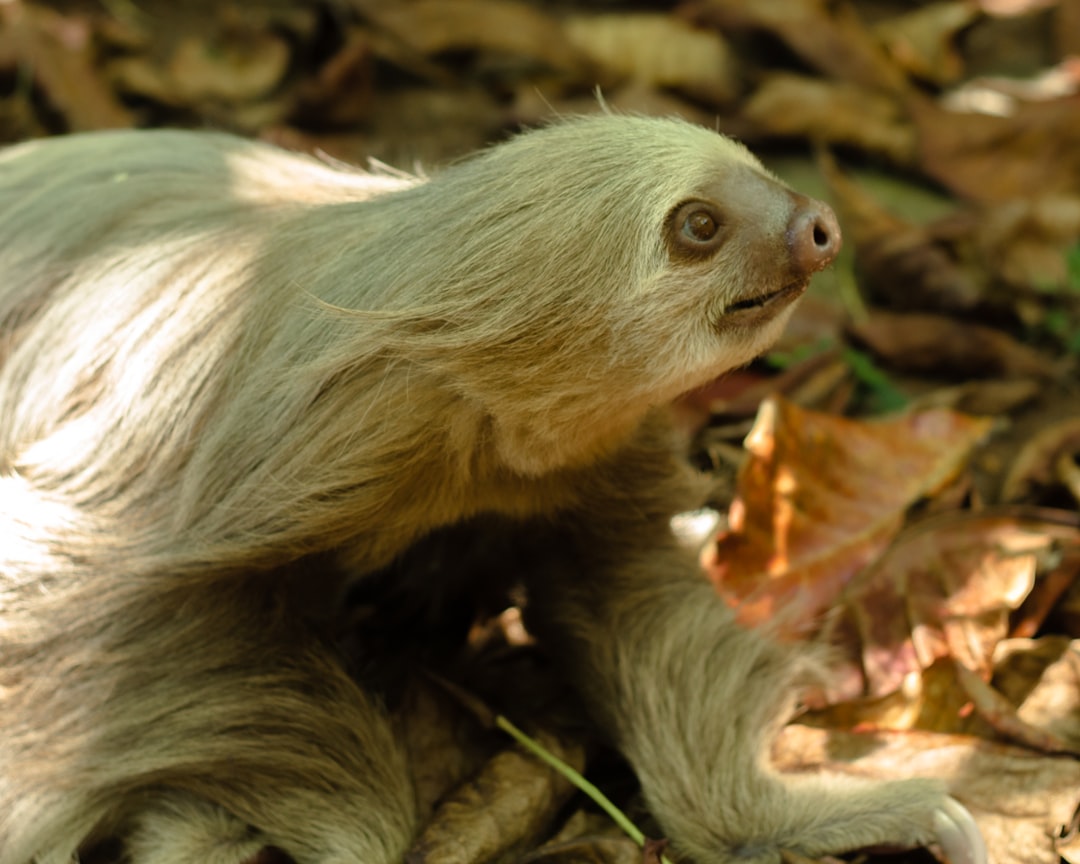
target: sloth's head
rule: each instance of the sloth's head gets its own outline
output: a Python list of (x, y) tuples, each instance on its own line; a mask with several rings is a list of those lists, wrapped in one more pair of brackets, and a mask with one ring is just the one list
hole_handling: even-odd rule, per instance
[[(840, 248), (840, 230), (829, 207), (795, 193), (769, 173), (743, 146), (701, 127), (675, 120), (602, 115), (564, 121), (519, 137), (453, 167), (429, 183), (396, 196), (393, 236), (384, 240), (403, 268), (394, 281), (414, 293), (407, 300), (445, 309), (434, 332), (469, 394), (488, 404), (497, 424), (523, 426), (536, 432), (597, 410), (620, 421), (679, 395), (756, 356), (775, 339), (813, 273), (829, 265)], [(431, 257), (423, 263), (416, 241), (430, 244)]]

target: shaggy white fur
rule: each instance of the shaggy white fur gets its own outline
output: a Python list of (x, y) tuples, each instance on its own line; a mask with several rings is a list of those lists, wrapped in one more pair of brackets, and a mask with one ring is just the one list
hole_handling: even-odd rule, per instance
[(325, 593), (384, 566), (433, 529), (490, 513), (523, 522), (553, 559), (531, 574), (532, 623), (641, 776), (650, 805), (679, 848), (701, 861), (777, 862), (781, 847), (812, 855), (880, 843), (925, 844), (939, 835), (978, 862), (977, 838), (962, 816), (940, 826), (956, 809), (937, 782), (870, 783), (776, 776), (761, 757), (799, 679), (800, 652), (738, 627), (668, 530), (671, 514), (696, 506), (700, 483), (678, 459), (664, 404), (761, 352), (777, 335), (812, 272), (831, 262), (840, 241), (831, 212), (780, 185), (741, 145), (677, 121), (608, 116), (570, 120), (517, 138), (422, 182), (352, 171), (224, 135), (168, 131), (100, 133), (22, 144), (0, 156), (0, 864), (65, 863), (91, 838), (123, 834), (134, 864), (239, 864), (276, 845), (304, 864), (396, 862), (414, 833), (414, 804), (400, 749), (380, 707), (344, 674), (296, 600), (315, 567)]

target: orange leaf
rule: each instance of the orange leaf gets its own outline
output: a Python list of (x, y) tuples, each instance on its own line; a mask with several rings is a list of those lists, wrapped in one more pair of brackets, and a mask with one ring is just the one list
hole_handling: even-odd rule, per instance
[(719, 538), (706, 567), (721, 593), (738, 609), (741, 622), (752, 625), (782, 616), (781, 631), (806, 632), (858, 571), (877, 558), (900, 528), (909, 505), (938, 488), (959, 470), (975, 443), (989, 430), (989, 421), (940, 409), (877, 421), (863, 422), (805, 410), (778, 398), (764, 402), (745, 446), (751, 453), (739, 476), (739, 494), (729, 513), (730, 530)]

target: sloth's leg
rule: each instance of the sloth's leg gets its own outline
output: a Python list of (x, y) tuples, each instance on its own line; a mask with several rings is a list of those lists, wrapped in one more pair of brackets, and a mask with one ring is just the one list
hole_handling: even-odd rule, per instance
[(783, 645), (762, 632), (742, 628), (701, 572), (694, 553), (679, 547), (670, 530), (670, 514), (697, 506), (694, 489), (699, 483), (648, 429), (639, 448), (622, 454), (585, 485), (581, 510), (556, 526), (559, 537), (537, 537), (551, 564), (529, 575), (529, 625), (559, 657), (597, 720), (613, 738), (638, 772), (649, 807), (678, 848), (702, 864), (731, 860), (747, 864), (773, 864), (783, 848), (813, 856), (878, 845), (916, 846), (938, 841), (952, 853), (954, 864), (986, 861), (981, 840), (971, 818), (936, 780), (919, 779), (885, 783), (784, 776), (769, 766), (767, 755), (773, 735), (789, 716), (799, 688), (817, 661), (809, 647)]
[[(186, 792), (156, 792), (126, 821), (123, 842), (126, 858), (132, 864), (317, 864), (354, 864), (359, 861), (386, 864), (398, 862), (413, 833), (401, 831), (401, 812), (388, 812), (383, 801), (350, 795), (347, 790), (310, 790), (310, 794), (295, 797), (289, 789), (269, 787), (257, 792), (262, 801), (245, 802), (243, 809), (258, 818), (261, 811), (269, 811), (274, 824), (261, 830), (213, 802)], [(398, 798), (396, 789), (386, 789), (388, 799)], [(399, 783), (407, 784), (406, 775), (400, 775)]]
[(414, 827), (414, 795), (402, 749), (382, 708), (348, 678), (334, 657), (316, 640), (294, 633), (279, 634), (281, 640), (243, 648), (231, 665), (224, 651), (206, 665), (196, 658), (182, 702), (191, 715), (180, 722), (188, 730), (162, 742), (176, 765), (166, 768), (170, 786), (186, 789), (192, 794), (150, 808), (134, 837), (133, 864), (269, 864), (281, 859), (266, 851), (278, 848), (300, 864), (387, 864), (398, 861), (412, 838)]
[(529, 594), (540, 601), (538, 628), (548, 644), (557, 644), (586, 701), (638, 772), (649, 807), (678, 848), (702, 864), (726, 861), (754, 864), (778, 863), (782, 848), (813, 856), (879, 845), (918, 846), (940, 841), (955, 863), (986, 861), (978, 832), (966, 811), (946, 795), (942, 782), (923, 779), (889, 782), (783, 776), (767, 765), (767, 750), (773, 734), (788, 715), (806, 665), (795, 648), (784, 648), (759, 633), (742, 629), (683, 552), (669, 548), (627, 563), (608, 573), (574, 572), (572, 565), (558, 568), (562, 575), (548, 574)]
[[(330, 650), (272, 597), (272, 587), (254, 579), (248, 584), (171, 585), (167, 579), (112, 579), (80, 598), (66, 597), (60, 608), (72, 610), (65, 631), (21, 656), (18, 683), (1, 701), (0, 730), (19, 745), (13, 753), (0, 750), (0, 764), (8, 773), (0, 784), (0, 803), (22, 804), (20, 822), (0, 832), (0, 864), (26, 864), (27, 859), (66, 861), (94, 826), (82, 811), (65, 816), (70, 800), (92, 801), (100, 831), (134, 826), (132, 864), (241, 864), (265, 846), (277, 846), (301, 864), (389, 864), (400, 859), (416, 828), (414, 795), (403, 750), (382, 707), (351, 680)], [(63, 688), (42, 688), (39, 681), (63, 680)]]
[(137, 815), (125, 841), (125, 851), (132, 864), (239, 864), (257, 861), (261, 851), (271, 845), (264, 836), (218, 806), (184, 793), (163, 794), (156, 795), (152, 803)]
[(356, 845), (344, 844), (335, 849), (286, 851), (283, 844), (297, 848), (288, 829), (267, 833), (257, 830), (217, 805), (183, 792), (155, 792), (132, 821), (124, 843), (125, 859), (133, 864), (293, 864), (316, 860), (330, 864), (355, 864), (359, 861), (387, 860), (379, 857), (358, 857)]

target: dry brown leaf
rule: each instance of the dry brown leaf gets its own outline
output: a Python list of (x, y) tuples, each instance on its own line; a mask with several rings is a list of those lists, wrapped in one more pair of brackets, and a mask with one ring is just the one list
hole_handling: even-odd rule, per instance
[(967, 0), (950, 0), (929, 4), (902, 15), (883, 21), (874, 28), (874, 32), (895, 62), (915, 77), (941, 86), (958, 80), (964, 72), (963, 60), (954, 41), (959, 31), (971, 24), (979, 15), (979, 10)]
[(947, 408), (969, 414), (997, 417), (1012, 413), (1037, 398), (1042, 390), (1042, 383), (1036, 379), (1017, 378), (1001, 380), (969, 381), (958, 385), (935, 390), (913, 401), (911, 408), (921, 410), (933, 408)]
[(1080, 642), (1061, 636), (1048, 636), (1038, 639), (1008, 639), (999, 644), (995, 657), (994, 687), (1018, 707), (1017, 714), (1023, 721), (1056, 737), (1076, 750), (1080, 748)]
[(1078, 575), (1076, 579), (1067, 589), (1064, 595), (1054, 609), (1054, 617), (1059, 626), (1056, 629), (1072, 636), (1080, 636), (1080, 562), (1073, 562), (1078, 564), (1073, 571)]
[(889, 58), (873, 35), (858, 18), (854, 4), (829, 2), (825, 0), (756, 0), (752, 4), (739, 0), (697, 0), (684, 6), (684, 14), (715, 24), (723, 30), (759, 29), (769, 31), (784, 41), (809, 65), (831, 77), (870, 88), (896, 92), (906, 90), (907, 84), (901, 71)]
[(1034, 487), (1044, 487), (1061, 482), (1058, 472), (1058, 463), (1061, 456), (1074, 456), (1080, 452), (1080, 417), (1069, 417), (1057, 421), (1039, 430), (1020, 450), (1008, 472), (1000, 493), (1001, 500), (1006, 502), (1021, 500), (1029, 495)]
[(424, 86), (403, 89), (392, 98), (372, 100), (368, 121), (363, 128), (375, 131), (346, 130), (310, 133), (294, 126), (274, 125), (260, 129), (260, 137), (289, 149), (323, 154), (349, 163), (363, 165), (374, 159), (403, 170), (423, 175), (463, 153), (483, 147), (506, 123), (506, 113), (488, 91), (478, 87), (449, 89)]
[[(1055, 619), (1065, 619), (1070, 589), (1080, 581), (1080, 543), (1060, 545), (1043, 556), (1048, 559), (1044, 566), (1040, 566), (1040, 574), (1032, 591), (1025, 602), (1012, 618), (1011, 637), (1028, 638), (1040, 633), (1052, 614)], [(1064, 632), (1075, 632), (1066, 627)]]
[(909, 373), (966, 378), (1007, 377), (1053, 379), (1059, 369), (1052, 359), (1019, 342), (1002, 330), (945, 316), (922, 313), (893, 313), (875, 310), (867, 320), (849, 325), (848, 334), (861, 345), (866, 347), (891, 368)]
[(664, 854), (670, 842), (665, 839), (656, 840), (654, 839), (646, 839), (642, 849), (641, 860), (642, 864), (661, 864)]
[(491, 737), (483, 735), (474, 715), (464, 709), (446, 690), (423, 678), (411, 680), (394, 712), (395, 726), (405, 747), (415, 790), (420, 820), (429, 819), (438, 801), (476, 772), (493, 753)]
[(643, 848), (624, 833), (607, 814), (590, 806), (589, 809), (576, 809), (566, 820), (554, 835), (541, 846), (519, 859), (517, 864), (642, 864)]
[(290, 60), (290, 50), (286, 41), (270, 30), (226, 29), (217, 40), (210, 42), (191, 37), (181, 40), (169, 62), (165, 74), (181, 101), (197, 104), (205, 100), (238, 103), (254, 101), (264, 97), (283, 80)]
[(346, 31), (341, 47), (322, 66), (313, 77), (303, 82), (297, 91), (294, 114), (302, 120), (307, 119), (318, 128), (342, 128), (358, 124), (367, 118), (375, 98), (374, 84), (373, 52), (370, 37), (363, 31), (354, 28)]
[(1031, 196), (1002, 203), (979, 211), (973, 229), (973, 241), (979, 260), (984, 262), (996, 278), (1008, 287), (1043, 290), (1058, 289), (1058, 302), (1065, 302), (1068, 280), (1066, 252), (1080, 241), (1080, 195), (1040, 194), (1034, 189)]
[(966, 310), (975, 305), (983, 294), (981, 274), (964, 268), (957, 264), (946, 245), (926, 228), (895, 216), (839, 169), (831, 155), (822, 152), (818, 162), (831, 190), (834, 203), (848, 239), (853, 243), (861, 282), (871, 297), (894, 309)]
[[(830, 671), (829, 679), (821, 690), (810, 694), (808, 701), (815, 710), (805, 715), (804, 722), (822, 728), (849, 728), (862, 732), (884, 730), (899, 731), (916, 729), (950, 734), (977, 734), (988, 731), (972, 712), (971, 698), (959, 683), (958, 664), (950, 660), (940, 660), (926, 669), (906, 674), (899, 689), (884, 695), (869, 697), (865, 695), (865, 681), (860, 670), (837, 663)], [(910, 654), (906, 658), (910, 667), (919, 667)], [(849, 641), (857, 641), (857, 637), (850, 636)]]
[(896, 164), (908, 166), (915, 164), (917, 145), (914, 128), (895, 99), (885, 93), (844, 81), (835, 82), (788, 73), (768, 74), (742, 107), (740, 117), (748, 124), (746, 133), (756, 136), (802, 137), (812, 141), (852, 146), (884, 156)]
[(706, 409), (708, 414), (734, 418), (741, 417), (752, 418), (757, 412), (763, 400), (774, 394), (778, 394), (800, 406), (813, 408), (817, 399), (828, 394), (850, 375), (850, 369), (838, 349), (830, 348), (810, 355), (789, 365), (776, 375), (750, 370), (739, 370), (725, 375), (705, 387), (684, 397), (694, 405)]
[[(972, 112), (1008, 117), (1021, 105), (1027, 102), (1039, 102), (1065, 98), (1080, 93), (1080, 57), (1067, 56), (1063, 61), (1026, 77), (1015, 77), (987, 74), (975, 76), (961, 83), (941, 95), (940, 107), (962, 114)], [(999, 49), (998, 54), (1007, 53), (1007, 49)]]
[[(490, 760), (473, 779), (444, 799), (406, 857), (407, 864), (474, 864), (499, 858), (529, 847), (533, 844), (574, 792), (574, 787), (561, 775), (532, 755), (516, 747), (502, 751)], [(536, 736), (545, 747), (577, 770), (584, 770), (584, 751), (579, 745), (563, 743), (549, 734)]]
[(89, 19), (77, 14), (66, 15), (45, 7), (18, 2), (0, 3), (0, 24), (6, 32), (8, 46), (14, 53), (14, 62), (31, 74), (48, 100), (64, 118), (72, 131), (134, 126), (134, 116), (105, 84), (96, 66), (92, 42), (92, 31)]
[(982, 678), (961, 665), (957, 665), (958, 680), (963, 690), (971, 698), (974, 709), (983, 720), (1004, 739), (1040, 752), (1051, 754), (1077, 754), (1065, 741), (1053, 733), (1030, 724), (1020, 717), (1014, 705)]
[(1080, 864), (1080, 809), (1078, 809), (1070, 823), (1053, 836), (1055, 843), (1055, 849), (1060, 855), (1062, 860), (1068, 864)]
[(1080, 0), (1060, 0), (1057, 7), (1054, 25), (1054, 33), (1057, 51), (1057, 56), (1066, 58), (1073, 57), (1080, 57)]
[(711, 104), (722, 105), (733, 101), (739, 89), (738, 75), (730, 49), (722, 37), (714, 31), (697, 28), (668, 14), (620, 12), (615, 14), (570, 16), (565, 22), (566, 34), (574, 46), (613, 77), (628, 79), (647, 87), (675, 89)]
[(912, 96), (908, 100), (908, 106), (918, 131), (921, 166), (926, 173), (959, 195), (974, 201), (997, 202), (1036, 195), (1080, 196), (1080, 94), (1057, 99), (1016, 103), (1013, 112), (1007, 117), (949, 111), (926, 99)]
[(562, 24), (536, 6), (515, 0), (417, 0), (413, 2), (385, 3), (380, 0), (368, 0), (361, 4), (367, 17), (417, 54), (428, 57), (451, 50), (482, 50), (539, 61), (558, 71), (582, 75), (590, 68), (586, 59), (568, 38)]
[(844, 597), (845, 631), (858, 634), (867, 695), (879, 696), (899, 690), (908, 674), (929, 667), (938, 659), (951, 658), (988, 679), (995, 646), (1008, 635), (1009, 613), (1019, 607), (1031, 589), (1041, 554), (1063, 540), (1075, 543), (1080, 539), (1076, 527), (1057, 520), (1010, 514), (957, 514), (929, 519), (905, 531), (887, 552), (853, 584)]
[[(154, 50), (122, 56), (110, 61), (106, 69), (118, 89), (168, 106), (194, 108), (203, 112), (229, 106), (231, 125), (253, 128), (277, 120), (287, 112), (287, 106), (268, 103), (269, 97), (283, 84), (293, 57), (287, 36), (262, 21), (245, 21), (234, 7), (223, 7), (215, 18), (196, 28), (189, 22), (177, 21), (176, 31), (166, 45), (155, 45)], [(250, 116), (235, 113), (250, 109)]]
[(575, 839), (546, 844), (518, 860), (518, 864), (642, 864), (642, 850), (634, 841), (627, 837), (583, 836)]
[(800, 409), (783, 399), (766, 400), (745, 445), (750, 454), (739, 475), (739, 494), (729, 516), (730, 530), (719, 538), (706, 564), (721, 593), (737, 606), (740, 620), (751, 625), (780, 617), (793, 632), (810, 629), (820, 613), (831, 606), (844, 586), (886, 547), (902, 524), (906, 509), (917, 499), (933, 492), (960, 469), (972, 448), (989, 430), (989, 422), (941, 410), (864, 423)]
[(40, 137), (49, 133), (36, 112), (32, 92), (13, 94), (0, 101), (0, 141), (16, 141)]
[(944, 779), (951, 793), (972, 811), (986, 840), (991, 864), (1059, 864), (1054, 837), (1071, 821), (1080, 799), (1080, 762), (1069, 758), (1052, 757), (1015, 747), (988, 743), (973, 738), (926, 732), (912, 732), (864, 734), (791, 725), (782, 731), (772, 750), (778, 767), (788, 771), (820, 771), (871, 778), (934, 777)]

